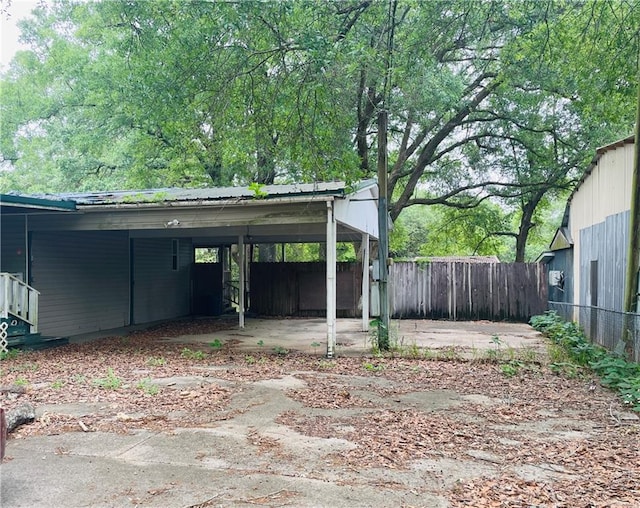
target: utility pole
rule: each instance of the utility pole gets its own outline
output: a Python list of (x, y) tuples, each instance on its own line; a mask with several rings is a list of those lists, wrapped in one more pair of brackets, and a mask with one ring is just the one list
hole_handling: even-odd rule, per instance
[(388, 287), (388, 267), (387, 263), (389, 255), (388, 240), (388, 187), (387, 183), (388, 177), (387, 138), (387, 112), (384, 108), (378, 112), (378, 150), (377, 167), (379, 194), (378, 201), (378, 221), (379, 231), (378, 252), (379, 274), (379, 290), (380, 318), (378, 322), (378, 346), (380, 350), (389, 350), (389, 310)]
[[(638, 188), (640, 184), (639, 171), (640, 173), (640, 80), (639, 78), (636, 118), (636, 127), (634, 149), (634, 164), (632, 178), (629, 241), (627, 259), (627, 268), (625, 286), (625, 293), (624, 310), (628, 313), (637, 313), (638, 280), (638, 274), (640, 267), (640, 192)], [(630, 332), (630, 316), (627, 316), (627, 322), (625, 328), (624, 335), (625, 349), (628, 354), (631, 350), (631, 344), (632, 336)]]

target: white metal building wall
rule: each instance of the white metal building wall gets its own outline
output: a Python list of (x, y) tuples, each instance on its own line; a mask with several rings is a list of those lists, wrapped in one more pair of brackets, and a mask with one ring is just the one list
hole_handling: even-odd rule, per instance
[(634, 143), (627, 143), (607, 150), (600, 156), (595, 166), (579, 187), (571, 199), (569, 224), (572, 238), (576, 241), (574, 248), (574, 269), (573, 278), (575, 303), (587, 305), (591, 302), (581, 300), (587, 290), (584, 286), (589, 284), (589, 279), (582, 279), (581, 266), (595, 252), (590, 248), (589, 253), (581, 253), (582, 247), (579, 239), (583, 230), (588, 230), (597, 224), (604, 223), (609, 217), (629, 211), (630, 207)]
[(39, 313), (40, 330), (43, 335), (56, 336), (67, 336), (129, 325), (129, 264), (128, 231), (109, 231), (45, 232), (35, 231), (32, 236), (31, 263), (32, 285), (40, 292)]

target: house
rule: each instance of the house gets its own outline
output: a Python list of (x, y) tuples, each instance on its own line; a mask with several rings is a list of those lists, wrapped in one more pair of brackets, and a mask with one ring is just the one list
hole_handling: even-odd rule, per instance
[[(239, 326), (244, 327), (246, 305), (252, 292), (247, 252), (254, 244), (326, 242), (326, 262), (314, 293), (324, 295), (323, 310), (327, 320), (327, 355), (334, 354), (338, 272), (336, 261), (336, 243), (342, 241), (361, 241), (367, 260), (370, 240), (378, 239), (377, 184), (370, 180), (349, 188), (340, 182), (264, 186), (258, 190), (245, 188), (170, 189), (112, 192), (73, 193), (53, 196), (0, 195), (0, 314), (6, 334), (16, 336), (38, 333), (49, 336), (67, 336), (187, 316), (198, 310), (220, 311), (223, 298), (234, 299), (234, 282), (230, 277), (233, 250), (238, 269), (235, 291)], [(198, 247), (215, 247), (219, 253), (217, 267), (196, 268), (194, 249)], [(360, 276), (363, 300), (368, 299), (368, 269), (365, 265), (367, 276)], [(363, 330), (368, 326), (368, 305), (363, 302)]]
[[(634, 137), (630, 136), (597, 149), (593, 159), (568, 201), (562, 223), (551, 242), (549, 251), (543, 254), (540, 260), (548, 263), (549, 275), (549, 298), (551, 307), (570, 311), (573, 319), (579, 323), (591, 338), (614, 349), (619, 346), (622, 324), (613, 325), (614, 318), (611, 313), (623, 311), (628, 252), (630, 237), (630, 217), (634, 160)], [(605, 320), (611, 323), (605, 331)], [(605, 313), (609, 313), (609, 318), (605, 319)]]

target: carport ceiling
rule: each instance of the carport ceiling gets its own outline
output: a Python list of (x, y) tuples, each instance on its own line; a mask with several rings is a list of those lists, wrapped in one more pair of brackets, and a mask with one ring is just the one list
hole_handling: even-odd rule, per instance
[(258, 193), (247, 188), (235, 187), (200, 189), (169, 189), (56, 195), (56, 199), (62, 199), (75, 203), (77, 210), (54, 218), (42, 216), (30, 217), (29, 226), (32, 231), (61, 230), (128, 230), (131, 238), (191, 237), (195, 245), (204, 246), (236, 243), (241, 235), (246, 243), (278, 243), (325, 242), (327, 231), (328, 209), (333, 209), (337, 225), (337, 241), (361, 240), (363, 233), (368, 233), (372, 239), (377, 238), (377, 184), (373, 181), (366, 181), (350, 188), (339, 182), (308, 184), (263, 186)]

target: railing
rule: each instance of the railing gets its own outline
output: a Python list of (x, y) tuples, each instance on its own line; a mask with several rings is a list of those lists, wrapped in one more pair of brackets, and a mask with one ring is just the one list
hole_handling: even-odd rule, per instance
[(224, 283), (223, 294), (223, 298), (228, 307), (234, 306), (238, 306), (240, 297), (239, 285), (239, 281), (228, 281)]
[(633, 361), (640, 362), (640, 314), (615, 311), (597, 307), (550, 301), (548, 310), (553, 310), (566, 321), (574, 321), (581, 327), (585, 334), (591, 341), (604, 347), (612, 352), (623, 354), (627, 352)]
[(7, 319), (12, 317), (16, 317), (29, 324), (31, 328), (31, 333), (37, 333), (38, 329), (38, 304), (39, 292), (34, 288), (9, 273), (0, 273), (0, 318)]

